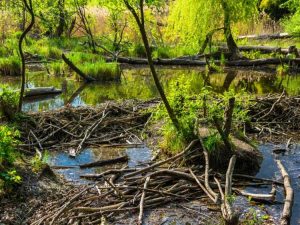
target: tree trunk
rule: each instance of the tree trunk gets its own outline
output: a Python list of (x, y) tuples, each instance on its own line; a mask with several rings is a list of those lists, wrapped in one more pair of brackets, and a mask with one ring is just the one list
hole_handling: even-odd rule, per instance
[(234, 60), (242, 58), (238, 47), (232, 35), (230, 17), (230, 12), (228, 8), (228, 6), (225, 0), (222, 0), (222, 5), (224, 13), (224, 33), (227, 43), (228, 48), (231, 55), (231, 59)]
[(65, 25), (65, 14), (64, 10), (65, 6), (65, 1), (63, 0), (58, 0), (59, 17), (59, 22), (58, 26), (56, 30), (56, 35), (57, 37), (61, 37), (64, 31)]
[(25, 58), (24, 53), (22, 47), (23, 40), (24, 40), (27, 34), (32, 28), (35, 22), (35, 18), (32, 5), (32, 0), (28, 0), (30, 2), (27, 2), (27, 0), (24, 0), (23, 0), (26, 10), (30, 13), (31, 17), (31, 21), (29, 25), (22, 34), (19, 40), (19, 51), (21, 59), (21, 65), (22, 63), (21, 70), (21, 86), (19, 102), (18, 111), (21, 112), (22, 110), (23, 97), (25, 89), (25, 82), (26, 78), (25, 69)]
[(136, 21), (140, 31), (144, 45), (146, 52), (148, 62), (156, 87), (158, 90), (162, 100), (165, 106), (169, 116), (172, 121), (173, 125), (175, 126), (177, 130), (180, 130), (180, 125), (178, 120), (166, 97), (164, 90), (160, 82), (156, 71), (154, 65), (151, 52), (150, 47), (145, 28), (144, 19), (144, 10), (143, 8), (144, 0), (140, 0), (140, 14), (141, 18), (140, 19), (134, 8), (129, 4), (127, 0), (123, 0), (126, 6), (133, 15)]

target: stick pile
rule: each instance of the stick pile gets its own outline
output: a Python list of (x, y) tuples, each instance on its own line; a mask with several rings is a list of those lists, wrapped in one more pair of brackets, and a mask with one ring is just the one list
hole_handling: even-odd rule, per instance
[(80, 152), (86, 146), (112, 145), (115, 146), (123, 145), (140, 144), (142, 143), (138, 135), (143, 128), (146, 122), (149, 117), (149, 113), (144, 113), (140, 110), (149, 106), (151, 102), (147, 104), (143, 103), (139, 104), (134, 107), (127, 105), (121, 106), (111, 103), (97, 108), (85, 107), (74, 108), (68, 107), (55, 111), (51, 112), (35, 113), (29, 114), (29, 118), (24, 120), (19, 127), (21, 134), (21, 139), (22, 143), (21, 148), (31, 151), (35, 148), (51, 150), (67, 150), (74, 156)]
[(267, 132), (275, 134), (281, 134), (288, 131), (295, 131), (299, 130), (300, 124), (300, 97), (289, 97), (283, 92), (280, 96), (276, 95), (271, 95), (264, 97), (260, 97), (253, 101), (257, 102), (252, 106), (250, 110), (250, 114), (252, 121), (257, 129), (258, 129), (262, 132), (260, 133)]
[[(158, 162), (143, 168), (124, 168), (109, 170), (99, 174), (89, 174), (82, 176), (91, 179), (95, 182), (90, 185), (76, 187), (64, 195), (64, 197), (54, 202), (47, 203), (35, 213), (35, 217), (31, 220), (33, 225), (40, 224), (80, 224), (82, 221), (85, 224), (100, 224), (104, 221), (116, 221), (121, 220), (129, 216), (136, 216), (137, 224), (142, 224), (144, 219), (144, 213), (146, 209), (155, 208), (172, 202), (189, 201), (200, 199), (222, 206), (223, 211), (227, 215), (229, 220), (234, 216), (231, 207), (231, 203), (225, 202), (232, 189), (237, 195), (242, 192), (236, 187), (241, 187), (248, 184), (255, 185), (271, 185), (274, 181), (260, 179), (256, 180), (252, 177), (247, 177), (245, 182), (241, 182), (241, 177), (236, 177), (232, 174), (234, 163), (231, 162), (226, 176), (211, 172), (208, 174), (210, 164), (206, 163), (205, 171), (201, 172), (193, 168), (179, 168), (170, 165), (170, 163), (183, 160), (189, 155), (193, 155), (201, 152), (197, 147), (199, 141), (195, 140), (182, 152), (166, 160)], [(220, 192), (222, 193), (222, 197), (221, 201), (211, 199), (210, 193)], [(222, 190), (225, 189), (225, 198)]]

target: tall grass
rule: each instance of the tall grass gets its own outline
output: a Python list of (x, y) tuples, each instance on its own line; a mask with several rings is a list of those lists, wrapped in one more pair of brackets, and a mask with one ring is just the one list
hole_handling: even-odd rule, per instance
[(18, 56), (13, 55), (5, 58), (0, 58), (0, 73), (1, 75), (18, 76), (21, 74), (21, 64), (20, 60)]
[(112, 63), (108, 63), (100, 56), (95, 54), (91, 54), (79, 52), (74, 52), (68, 55), (68, 56), (73, 63), (84, 73), (89, 76), (94, 78), (98, 81), (112, 81), (119, 80), (120, 78), (121, 71), (120, 70), (119, 64), (114, 62)]

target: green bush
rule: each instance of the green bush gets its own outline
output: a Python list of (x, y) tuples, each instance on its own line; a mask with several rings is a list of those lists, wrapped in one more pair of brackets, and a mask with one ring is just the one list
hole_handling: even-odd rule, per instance
[(12, 166), (15, 161), (17, 157), (17, 154), (15, 149), (19, 142), (17, 139), (20, 135), (18, 131), (6, 125), (1, 125), (0, 128), (0, 180), (2, 180), (4, 184), (5, 185), (9, 185), (22, 182), (21, 181), (21, 177), (17, 175), (17, 174), (16, 170)]
[(19, 98), (19, 93), (13, 90), (6, 85), (0, 85), (0, 117), (5, 117), (9, 119), (13, 119), (17, 111), (18, 104)]
[[(199, 123), (208, 128), (215, 128), (213, 118), (216, 117), (220, 123), (224, 123), (224, 112), (230, 98), (235, 97), (236, 101), (233, 116), (233, 127), (237, 130), (247, 121), (249, 121), (248, 110), (250, 102), (249, 96), (245, 92), (235, 93), (233, 89), (222, 94), (215, 93), (209, 88), (203, 88), (200, 94), (196, 95), (191, 92), (191, 81), (190, 81), (184, 77), (182, 77), (170, 83), (171, 86), (168, 95), (169, 102), (180, 123), (180, 131), (176, 130), (171, 120), (170, 120), (164, 105), (160, 105), (156, 110), (154, 116), (155, 121), (165, 119), (162, 128), (163, 141), (161, 145), (162, 148), (176, 152), (183, 149), (187, 143), (196, 138), (195, 125)], [(214, 151), (221, 142), (221, 137), (217, 134), (212, 134), (204, 143), (209, 150)]]

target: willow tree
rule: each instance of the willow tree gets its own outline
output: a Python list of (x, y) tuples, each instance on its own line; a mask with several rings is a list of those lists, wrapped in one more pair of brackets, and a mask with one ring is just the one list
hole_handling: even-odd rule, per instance
[(224, 32), (224, 36), (226, 40), (232, 59), (240, 58), (240, 53), (232, 34), (232, 27), (235, 23), (252, 19), (257, 13), (257, 6), (258, 0), (213, 0), (209, 1), (205, 0), (177, 0), (170, 6), (169, 25), (169, 31), (171, 31), (172, 35), (183, 42), (187, 45), (195, 50), (200, 48), (202, 42), (205, 40), (206, 34), (215, 29), (219, 30), (221, 28)]
[(165, 106), (169, 116), (177, 130), (180, 130), (180, 125), (178, 120), (166, 97), (164, 90), (159, 80), (158, 75), (156, 71), (152, 57), (152, 53), (150, 47), (149, 41), (147, 35), (146, 29), (145, 12), (145, 10), (146, 6), (149, 10), (152, 6), (157, 6), (164, 1), (160, 0), (123, 0), (124, 3), (126, 7), (132, 15), (134, 18), (139, 29), (140, 33), (145, 49), (149, 66), (155, 83), (156, 87)]

